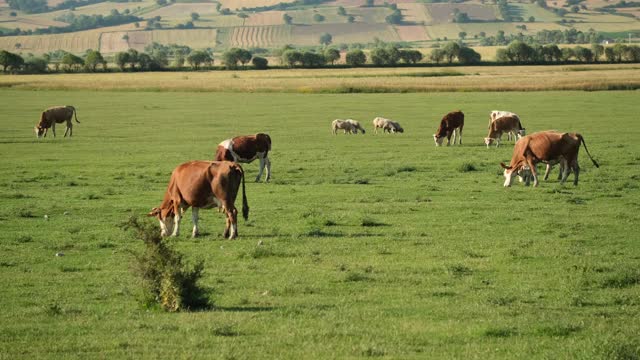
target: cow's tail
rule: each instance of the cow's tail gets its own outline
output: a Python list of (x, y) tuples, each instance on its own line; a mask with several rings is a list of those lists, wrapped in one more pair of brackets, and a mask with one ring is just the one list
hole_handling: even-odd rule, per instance
[(245, 184), (245, 176), (244, 172), (241, 167), (242, 185), (243, 199), (242, 210), (243, 218), (246, 220), (244, 221), (248, 220), (249, 212), (249, 208), (247, 199), (246, 195)]
[(599, 164), (595, 161), (589, 152), (586, 145), (586, 143), (583, 138), (579, 133), (578, 136), (587, 153), (587, 154), (590, 158), (592, 162), (596, 168), (599, 168)]
[(75, 108), (76, 107), (71, 106), (67, 106), (73, 110), (74, 118), (75, 116), (75, 121), (78, 123), (80, 123), (77, 118), (77, 112)]

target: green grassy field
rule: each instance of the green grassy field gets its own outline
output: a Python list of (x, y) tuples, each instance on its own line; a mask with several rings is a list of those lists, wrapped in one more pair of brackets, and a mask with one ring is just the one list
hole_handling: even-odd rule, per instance
[[(0, 314), (0, 358), (174, 358), (277, 359), (342, 358), (554, 358), (632, 358), (640, 355), (640, 245), (636, 229), (638, 219), (640, 164), (637, 116), (637, 92), (503, 92), (392, 94), (287, 94), (277, 93), (28, 91), (3, 89), (0, 117), (1, 188), (0, 237), (3, 310)], [(182, 236), (170, 242), (190, 259), (205, 260), (204, 286), (210, 287), (214, 310), (170, 314), (144, 308), (138, 303), (139, 286), (130, 271), (134, 252), (141, 252), (143, 244), (117, 227), (132, 214), (142, 215), (159, 204), (173, 167), (190, 159), (211, 159), (217, 143), (230, 136), (262, 131), (272, 135), (273, 183), (247, 183), (251, 220), (240, 222), (237, 241), (222, 240), (223, 217), (215, 211), (201, 211), (202, 238), (189, 239), (190, 216), (184, 217)], [(549, 129), (581, 132), (601, 168), (593, 168), (582, 149), (580, 186), (560, 185), (554, 178), (533, 189), (519, 184), (505, 190), (498, 162), (510, 160), (512, 145), (488, 149), (483, 144), (490, 109), (517, 111), (529, 133)], [(73, 139), (62, 139), (63, 127), (58, 127), (58, 138), (36, 139), (31, 130), (43, 108), (58, 104), (75, 104), (81, 124), (75, 124)], [(436, 148), (431, 137), (443, 113), (460, 108), (466, 115), (462, 146)], [(330, 121), (349, 117), (360, 120), (368, 130), (365, 136), (330, 135)], [(375, 115), (397, 119), (405, 129), (404, 135), (373, 135), (370, 122)], [(256, 176), (257, 163), (244, 165), (248, 180)]]

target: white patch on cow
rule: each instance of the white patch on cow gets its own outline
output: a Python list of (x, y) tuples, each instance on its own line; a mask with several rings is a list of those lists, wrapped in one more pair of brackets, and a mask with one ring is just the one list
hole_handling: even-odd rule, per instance
[(505, 169), (504, 172), (505, 181), (504, 183), (504, 187), (510, 187), (516, 174), (516, 171), (513, 171), (513, 169)]
[(443, 142), (444, 137), (442, 137), (438, 138), (435, 133), (434, 135), (433, 133), (433, 136), (436, 146), (441, 146)]
[(228, 150), (232, 150), (232, 139), (228, 139), (223, 141), (218, 145)]
[[(175, 237), (179, 236), (179, 225), (181, 218), (180, 214), (175, 214), (173, 228), (173, 232), (171, 236)], [(180, 213), (180, 210), (177, 212)]]
[(236, 238), (237, 234), (237, 224), (232, 224), (231, 227), (230, 232), (229, 239), (233, 239)]

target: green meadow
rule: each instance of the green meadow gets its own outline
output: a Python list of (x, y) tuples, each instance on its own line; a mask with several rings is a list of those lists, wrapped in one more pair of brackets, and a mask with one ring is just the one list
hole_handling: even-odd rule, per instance
[[(26, 90), (1, 89), (0, 117), (0, 230), (0, 359), (70, 358), (111, 358), (322, 359), (326, 358), (463, 359), (634, 359), (640, 357), (640, 246), (638, 231), (640, 208), (640, 156), (637, 91), (455, 92), (391, 94), (335, 94)], [(192, 159), (212, 159), (218, 142), (236, 135), (269, 132), (272, 140), (272, 183), (253, 183), (258, 163), (244, 164), (250, 213), (248, 222), (240, 219), (238, 240), (222, 239), (223, 215), (214, 210), (200, 211), (202, 236), (192, 240), (190, 212), (183, 219), (181, 236), (167, 240), (190, 261), (205, 260), (203, 284), (209, 291), (212, 309), (172, 314), (140, 305), (140, 284), (131, 271), (134, 255), (143, 251), (143, 243), (119, 227), (132, 215), (142, 216), (160, 203), (173, 167)], [(536, 189), (517, 183), (504, 189), (500, 161), (509, 162), (513, 145), (503, 137), (503, 147), (487, 149), (483, 143), (491, 109), (518, 112), (528, 133), (549, 129), (580, 132), (601, 167), (596, 169), (580, 149), (580, 185), (558, 184), (556, 171)], [(74, 137), (65, 139), (63, 123), (57, 127), (58, 138), (36, 139), (32, 129), (44, 107), (67, 104), (77, 107), (80, 124), (74, 123)], [(466, 114), (462, 146), (435, 147), (432, 137), (442, 115), (458, 108)], [(330, 122), (337, 118), (354, 118), (366, 126), (366, 135), (331, 135)], [(371, 122), (376, 115), (394, 119), (405, 128), (405, 134), (373, 134)]]

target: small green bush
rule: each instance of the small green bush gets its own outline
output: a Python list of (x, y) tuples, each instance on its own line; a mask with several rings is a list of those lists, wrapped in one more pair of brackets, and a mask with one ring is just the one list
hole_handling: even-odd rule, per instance
[(147, 307), (158, 303), (165, 311), (174, 312), (184, 310), (191, 310), (207, 308), (211, 306), (207, 295), (207, 291), (198, 285), (198, 281), (202, 277), (204, 269), (204, 261), (198, 262), (192, 267), (185, 263), (182, 255), (167, 244), (159, 234), (155, 226), (147, 222), (143, 222), (133, 215), (123, 226), (124, 230), (133, 229), (136, 238), (143, 241), (145, 245), (144, 253), (135, 255), (134, 271), (141, 280), (143, 292), (143, 302)]

